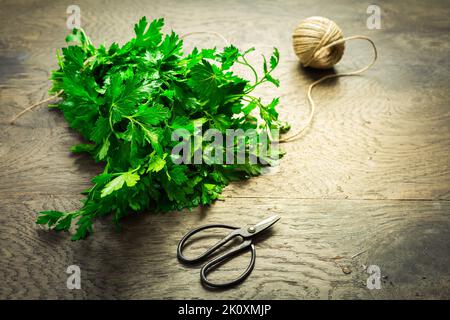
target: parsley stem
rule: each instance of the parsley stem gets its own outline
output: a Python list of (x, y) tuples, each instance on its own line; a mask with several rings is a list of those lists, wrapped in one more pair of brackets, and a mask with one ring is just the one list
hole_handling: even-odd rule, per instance
[(258, 75), (254, 67), (249, 64), (247, 60), (246, 60), (244, 56), (242, 56), (243, 62), (242, 61), (238, 61), (236, 62), (242, 65), (244, 65), (250, 68), (254, 75), (255, 79), (255, 85), (258, 81)]
[(115, 108), (115, 103), (112, 103), (109, 110), (109, 123), (111, 131), (113, 132), (116, 137), (118, 137), (117, 133), (114, 129), (112, 121), (112, 110), (114, 106)]

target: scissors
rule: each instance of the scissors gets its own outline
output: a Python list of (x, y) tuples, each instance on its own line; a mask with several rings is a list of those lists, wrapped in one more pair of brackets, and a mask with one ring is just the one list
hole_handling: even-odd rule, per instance
[[(200, 272), (201, 284), (214, 288), (226, 288), (237, 284), (243, 281), (252, 271), (255, 264), (256, 252), (253, 243), (253, 238), (276, 223), (280, 218), (279, 216), (275, 215), (259, 222), (259, 223), (241, 228), (222, 224), (212, 224), (201, 226), (188, 232), (183, 237), (178, 244), (177, 253), (178, 260), (184, 264), (196, 264), (205, 261), (218, 249), (236, 237), (240, 237), (244, 240), (240, 245), (229, 250), (217, 257), (212, 259), (204, 264)], [(251, 260), (246, 270), (238, 277), (231, 281), (223, 283), (214, 283), (207, 279), (208, 272), (248, 248), (250, 248), (251, 254)], [(198, 257), (190, 259), (185, 257), (182, 252), (186, 242), (189, 238), (205, 229), (221, 228), (234, 230), (229, 233), (229, 234), (219, 241)]]

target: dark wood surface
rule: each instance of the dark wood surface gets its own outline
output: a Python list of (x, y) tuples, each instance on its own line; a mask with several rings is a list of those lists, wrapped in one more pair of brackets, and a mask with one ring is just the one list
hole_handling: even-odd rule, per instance
[[(336, 21), (346, 35), (363, 34), (376, 41), (380, 56), (374, 68), (360, 76), (329, 81), (315, 90), (317, 113), (311, 128), (301, 140), (283, 145), (287, 153), (278, 170), (248, 181), (231, 185), (224, 191), (224, 199), (209, 208), (160, 215), (142, 214), (125, 219), (121, 231), (117, 232), (108, 218), (95, 224), (95, 235), (84, 241), (71, 242), (67, 234), (59, 234), (35, 225), (36, 212), (45, 209), (72, 210), (79, 207), (80, 192), (89, 186), (89, 179), (102, 169), (87, 157), (70, 155), (69, 147), (81, 139), (69, 128), (60, 113), (41, 107), (21, 118), (14, 127), (9, 125), (9, 119), (29, 105), (46, 97), (50, 70), (56, 67), (55, 50), (65, 45), (67, 1), (2, 1), (0, 5), (0, 269), (0, 298), (210, 298), (289, 299), (400, 298), (450, 298), (450, 164), (449, 57), (450, 41), (449, 4), (445, 1), (398, 1), (380, 2), (382, 13), (382, 30), (367, 30), (366, 23), (368, 2), (352, 0), (338, 1), (313, 0), (301, 1), (76, 1), (81, 9), (83, 27), (96, 43), (125, 42), (132, 34), (132, 26), (143, 14), (150, 18), (165, 17), (167, 31), (172, 29), (181, 34), (196, 31), (217, 31), (240, 48), (255, 46), (258, 52), (268, 53), (274, 45), (281, 50), (281, 64), (277, 72), (282, 84), (280, 89), (266, 88), (259, 93), (264, 97), (281, 96), (281, 116), (292, 123), (294, 129), (302, 126), (309, 112), (306, 97), (307, 85), (325, 73), (300, 68), (291, 47), (291, 32), (300, 19), (313, 15), (326, 16)], [(256, 244), (257, 260), (253, 274), (243, 284), (226, 291), (207, 291), (199, 285), (199, 269), (179, 265), (175, 253), (177, 242), (186, 231), (198, 225), (215, 222), (242, 225), (255, 222), (274, 212), (282, 217), (273, 230)], [(354, 69), (370, 60), (371, 51), (367, 44), (356, 42), (347, 45), (343, 61), (336, 68), (336, 73)], [(380, 267), (383, 278), (381, 290), (367, 290), (365, 267), (372, 264)], [(81, 290), (67, 290), (65, 269), (73, 263), (81, 267)], [(186, 49), (196, 46), (222, 46), (220, 39), (205, 34), (186, 38)], [(243, 255), (222, 268), (214, 277), (223, 279), (238, 272), (249, 256)], [(251, 59), (253, 63), (261, 62), (256, 53)], [(207, 244), (191, 248), (201, 251)]]

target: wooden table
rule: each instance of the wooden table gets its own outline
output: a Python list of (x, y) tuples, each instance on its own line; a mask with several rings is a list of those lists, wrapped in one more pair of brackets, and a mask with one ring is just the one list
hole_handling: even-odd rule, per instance
[[(181, 34), (196, 31), (217, 31), (240, 48), (255, 46), (258, 52), (268, 53), (274, 45), (281, 50), (281, 64), (276, 73), (282, 82), (281, 89), (266, 88), (259, 92), (263, 98), (281, 96), (280, 116), (290, 121), (295, 129), (303, 126), (309, 111), (306, 96), (306, 86), (326, 72), (301, 69), (291, 47), (291, 32), (300, 19), (313, 15), (321, 15), (334, 19), (347, 35), (364, 34), (376, 41), (380, 56), (375, 66), (361, 76), (336, 79), (325, 83), (315, 90), (317, 113), (311, 128), (303, 138), (283, 146), (287, 154), (276, 171), (241, 183), (234, 183), (225, 190), (223, 199), (209, 208), (160, 215), (142, 214), (124, 219), (122, 231), (117, 232), (109, 218), (95, 224), (95, 235), (84, 241), (70, 242), (68, 234), (52, 232), (34, 224), (37, 211), (48, 209), (71, 210), (79, 207), (80, 192), (90, 185), (89, 180), (102, 169), (86, 156), (72, 156), (68, 147), (80, 141), (79, 136), (69, 129), (61, 114), (41, 107), (21, 118), (15, 126), (9, 126), (9, 119), (29, 105), (47, 96), (49, 71), (56, 67), (55, 50), (64, 46), (68, 2), (2, 0), (0, 15), (0, 228), (0, 298), (140, 298), (286, 299), (409, 298), (450, 298), (450, 165), (449, 56), (450, 42), (449, 5), (444, 1), (395, 1), (380, 4), (382, 30), (369, 30), (366, 26), (368, 2), (354, 0), (334, 1), (321, 0), (255, 1), (96, 1), (78, 0), (83, 26), (96, 44), (129, 39), (132, 35), (132, 25), (144, 14), (150, 19), (163, 16), (166, 21), (165, 31), (172, 29)], [(179, 265), (174, 252), (182, 233), (200, 224), (216, 222), (242, 225), (256, 221), (274, 212), (282, 217), (269, 235), (257, 243), (257, 264), (250, 278), (239, 286), (225, 291), (207, 291), (199, 283), (199, 269)], [(356, 41), (347, 45), (345, 56), (334, 72), (354, 69), (370, 61), (372, 52), (366, 43)], [(68, 265), (78, 265), (81, 269), (81, 290), (69, 290), (66, 286)], [(379, 265), (382, 278), (380, 290), (369, 290), (366, 285), (368, 265)], [(222, 46), (221, 40), (207, 34), (186, 38), (186, 46)], [(237, 273), (249, 257), (245, 254), (222, 269)], [(260, 63), (256, 53), (251, 59), (253, 63)], [(215, 274), (216, 278), (225, 277), (225, 272)]]

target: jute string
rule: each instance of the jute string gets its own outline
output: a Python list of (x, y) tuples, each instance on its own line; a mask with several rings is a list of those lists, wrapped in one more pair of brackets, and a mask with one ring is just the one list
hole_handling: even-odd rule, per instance
[(282, 143), (288, 142), (300, 137), (310, 126), (312, 122), (315, 112), (316, 106), (314, 101), (312, 97), (312, 91), (314, 87), (323, 82), (329, 79), (345, 76), (352, 76), (360, 74), (371, 68), (376, 61), (378, 56), (376, 47), (374, 43), (369, 37), (357, 35), (348, 37), (335, 41), (319, 50), (325, 50), (332, 47), (343, 43), (350, 40), (361, 39), (366, 40), (372, 45), (374, 52), (373, 58), (371, 62), (365, 66), (357, 70), (349, 72), (334, 74), (327, 75), (317, 80), (310, 84), (307, 91), (307, 95), (308, 101), (310, 105), (310, 113), (307, 119), (305, 124), (302, 128), (292, 135), (279, 139), (279, 142)]
[(11, 118), (10, 123), (11, 125), (15, 124), (15, 121), (23, 115), (28, 112), (32, 110), (38, 106), (47, 102), (49, 102), (53, 100), (59, 96), (63, 93), (63, 89), (56, 94), (51, 96), (32, 105), (28, 107)]
[(217, 32), (211, 31), (197, 31), (195, 32), (191, 32), (187, 33), (182, 36), (181, 35), (181, 39), (194, 35), (201, 35), (206, 34), (213, 35), (220, 38), (225, 44), (227, 46), (229, 46), (229, 43), (227, 39), (221, 34)]

